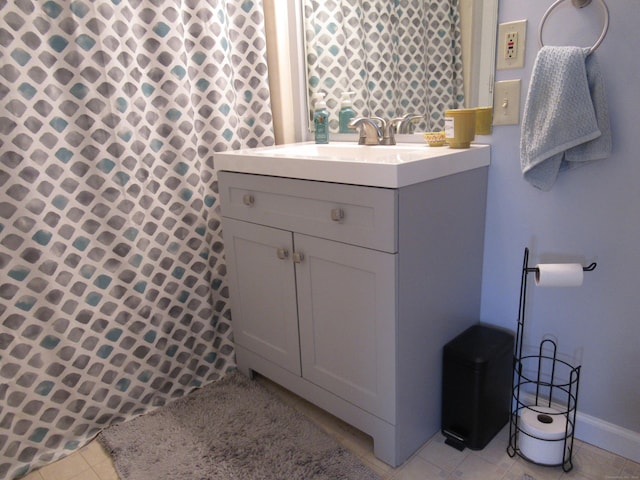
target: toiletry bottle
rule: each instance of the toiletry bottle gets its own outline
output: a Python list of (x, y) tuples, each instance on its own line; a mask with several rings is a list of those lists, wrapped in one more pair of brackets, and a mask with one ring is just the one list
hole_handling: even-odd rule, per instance
[(343, 92), (341, 100), (341, 108), (339, 112), (339, 133), (352, 133), (355, 131), (348, 127), (350, 120), (355, 117), (355, 112), (352, 107), (352, 102), (351, 97), (355, 92)]
[(325, 93), (316, 93), (317, 101), (316, 99), (313, 118), (315, 130), (315, 144), (325, 144), (329, 143), (329, 116), (326, 104), (324, 100)]

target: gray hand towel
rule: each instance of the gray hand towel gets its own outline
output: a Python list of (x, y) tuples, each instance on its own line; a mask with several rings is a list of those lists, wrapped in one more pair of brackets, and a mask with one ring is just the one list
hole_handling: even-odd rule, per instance
[(606, 158), (611, 154), (612, 146), (608, 112), (602, 76), (594, 54), (588, 55), (588, 49), (577, 47), (543, 47), (539, 52), (534, 65), (533, 73), (524, 109), (520, 145), (520, 159), (524, 178), (534, 186), (545, 191), (551, 190), (559, 173), (590, 161)]

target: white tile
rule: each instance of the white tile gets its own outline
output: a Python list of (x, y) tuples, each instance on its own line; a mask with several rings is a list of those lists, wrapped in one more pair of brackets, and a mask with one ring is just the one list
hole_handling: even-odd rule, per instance
[(69, 478), (69, 480), (102, 480), (98, 476), (93, 470), (89, 469), (89, 470), (81, 472), (74, 476)]
[(447, 479), (448, 473), (435, 465), (434, 465), (418, 456), (413, 458), (393, 474), (391, 478), (394, 480), (428, 480)]
[(506, 426), (481, 450), (473, 452), (489, 462), (502, 466), (507, 471), (515, 461), (515, 459), (509, 456), (507, 452), (507, 448), (509, 444), (509, 427)]
[(504, 467), (490, 462), (473, 453), (471, 453), (464, 459), (460, 465), (454, 469), (449, 478), (457, 480), (495, 480), (502, 479), (508, 471)]
[(467, 449), (460, 451), (444, 443), (446, 439), (442, 434), (438, 433), (419, 451), (418, 456), (423, 459), (450, 473), (470, 454), (470, 450)]
[(515, 460), (502, 480), (522, 480), (525, 474), (535, 480), (559, 480), (563, 478), (564, 473), (561, 467), (548, 467), (536, 465), (525, 460), (519, 457)]
[(37, 470), (30, 473), (26, 476), (21, 479), (22, 480), (43, 480), (43, 478)]
[(107, 459), (111, 459), (109, 455), (97, 440), (94, 440), (79, 450), (79, 454), (86, 460), (89, 465), (94, 465), (102, 462)]
[(392, 478), (394, 473), (398, 469), (395, 469), (386, 464), (371, 454), (367, 456), (360, 458), (364, 465), (369, 468), (380, 476), (382, 480), (387, 480)]
[(120, 480), (110, 458), (100, 463), (91, 466), (93, 470), (97, 474), (100, 480)]
[(582, 443), (572, 457), (574, 467), (570, 474), (583, 477), (587, 479), (598, 480), (605, 478), (612, 478), (619, 477), (626, 462), (624, 458), (588, 444)]
[(77, 451), (75, 453), (56, 462), (43, 467), (39, 471), (44, 480), (69, 480), (81, 473), (91, 470), (90, 466), (84, 458)]
[(637, 463), (630, 460), (626, 460), (621, 473), (622, 477), (636, 480), (640, 480), (640, 463)]

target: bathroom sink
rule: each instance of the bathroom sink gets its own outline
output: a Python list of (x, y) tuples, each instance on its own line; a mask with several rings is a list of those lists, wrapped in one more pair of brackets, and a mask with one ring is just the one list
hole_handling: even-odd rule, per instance
[(342, 142), (342, 143), (325, 144), (303, 143), (279, 146), (272, 149), (260, 149), (255, 152), (259, 155), (304, 158), (319, 158), (340, 161), (375, 162), (398, 162), (411, 160), (414, 156), (423, 156), (426, 148), (419, 144), (404, 144), (389, 146), (373, 146), (359, 145), (355, 143)]
[(490, 161), (490, 147), (486, 145), (473, 145), (468, 149), (452, 149), (445, 147), (432, 147), (419, 143), (408, 143), (389, 146), (368, 146), (350, 142), (334, 142), (329, 144), (300, 143), (225, 152), (215, 152), (214, 157), (215, 169), (220, 170), (294, 178), (390, 188), (397, 188), (476, 168), (488, 166)]

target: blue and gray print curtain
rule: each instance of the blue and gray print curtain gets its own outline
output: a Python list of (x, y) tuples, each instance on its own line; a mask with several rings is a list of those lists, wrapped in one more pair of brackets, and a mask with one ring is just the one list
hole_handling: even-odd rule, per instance
[(305, 30), (309, 91), (326, 93), (332, 128), (337, 131), (339, 100), (343, 92), (354, 91), (353, 104), (358, 115), (381, 117), (387, 119), (410, 113), (425, 115), (425, 123), (419, 127), (423, 130), (442, 130), (444, 126), (443, 112), (447, 109), (462, 107), (464, 102), (462, 56), (459, 4), (457, 0), (304, 0)]
[(224, 375), (234, 363), (213, 151), (273, 144), (261, 0), (0, 0), (0, 479), (10, 479), (62, 457), (86, 443), (102, 429), (162, 405)]

